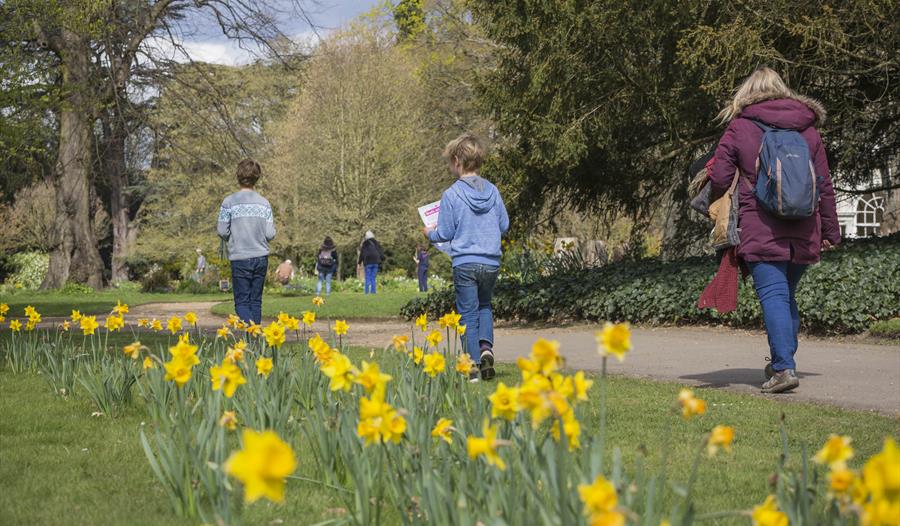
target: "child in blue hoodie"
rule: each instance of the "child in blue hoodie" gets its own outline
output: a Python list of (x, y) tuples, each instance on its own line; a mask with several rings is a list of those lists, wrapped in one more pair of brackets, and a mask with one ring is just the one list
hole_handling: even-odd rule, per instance
[(442, 194), (437, 227), (433, 229), (426, 228), (425, 233), (431, 242), (449, 242), (457, 309), (466, 328), (464, 347), (479, 369), (470, 372), (470, 381), (477, 382), (479, 378), (489, 380), (495, 377), (493, 346), (492, 295), (499, 271), (501, 255), (501, 236), (509, 230), (509, 218), (498, 188), (477, 174), (485, 155), (484, 148), (477, 137), (467, 133), (449, 143), (444, 152), (451, 171), (459, 179)]

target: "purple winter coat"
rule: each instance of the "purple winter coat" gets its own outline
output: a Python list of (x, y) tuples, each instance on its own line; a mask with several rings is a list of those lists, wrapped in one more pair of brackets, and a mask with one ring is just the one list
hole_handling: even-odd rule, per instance
[[(840, 228), (837, 218), (835, 197), (826, 156), (820, 135), (814, 126), (824, 123), (825, 111), (816, 101), (802, 97), (787, 99), (775, 99), (763, 96), (748, 100), (739, 114), (729, 123), (716, 149), (710, 176), (714, 198), (723, 194), (731, 184), (737, 166), (745, 179), (738, 183), (740, 208), (739, 221), (741, 242), (738, 248), (738, 256), (747, 262), (768, 261), (790, 261), (800, 264), (812, 264), (819, 261), (823, 237), (834, 245), (840, 242)], [(816, 175), (820, 178), (819, 188), (820, 198), (817, 213), (808, 218), (796, 220), (779, 219), (758, 206), (752, 190), (757, 178), (756, 164), (763, 134), (762, 130), (749, 119), (757, 120), (777, 128), (798, 130), (808, 144)]]

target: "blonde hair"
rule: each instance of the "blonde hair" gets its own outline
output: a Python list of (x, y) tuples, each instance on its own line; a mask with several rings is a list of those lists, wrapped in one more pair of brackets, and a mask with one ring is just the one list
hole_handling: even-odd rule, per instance
[(464, 173), (473, 172), (477, 171), (482, 164), (485, 156), (485, 150), (480, 140), (474, 134), (468, 133), (464, 134), (453, 140), (448, 143), (443, 152), (443, 156), (452, 162), (454, 161), (459, 162), (461, 168)]
[(736, 117), (747, 104), (748, 100), (759, 94), (765, 94), (771, 98), (792, 98), (797, 95), (789, 88), (779, 74), (770, 68), (766, 67), (759, 67), (735, 90), (733, 98), (727, 106), (720, 111), (718, 118), (722, 124), (726, 124)]

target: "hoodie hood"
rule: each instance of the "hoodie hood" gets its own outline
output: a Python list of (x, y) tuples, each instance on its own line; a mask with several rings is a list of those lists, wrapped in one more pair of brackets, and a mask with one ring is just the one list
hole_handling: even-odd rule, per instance
[(454, 185), (460, 199), (476, 214), (483, 214), (493, 209), (499, 196), (499, 192), (495, 186), (479, 176), (469, 176), (460, 178)]
[(790, 98), (782, 98), (778, 95), (764, 92), (746, 98), (737, 102), (741, 109), (739, 116), (760, 121), (771, 126), (783, 129), (803, 130), (812, 126), (818, 127), (824, 124), (826, 119), (826, 112), (823, 106), (816, 100), (800, 95), (796, 95)]

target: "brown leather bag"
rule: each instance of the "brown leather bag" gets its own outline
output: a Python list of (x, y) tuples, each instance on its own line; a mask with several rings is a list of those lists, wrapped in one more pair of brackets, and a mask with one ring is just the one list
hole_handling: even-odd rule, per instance
[(709, 216), (715, 223), (710, 240), (712, 247), (717, 250), (740, 245), (738, 218), (739, 207), (738, 196), (734, 196), (740, 176), (740, 169), (738, 168), (729, 188), (723, 196), (710, 204), (709, 209)]

